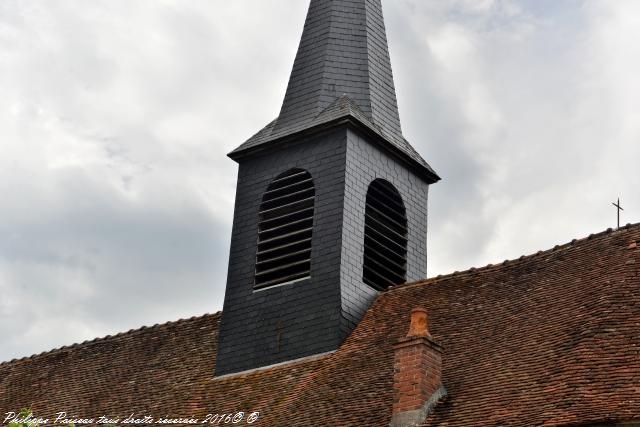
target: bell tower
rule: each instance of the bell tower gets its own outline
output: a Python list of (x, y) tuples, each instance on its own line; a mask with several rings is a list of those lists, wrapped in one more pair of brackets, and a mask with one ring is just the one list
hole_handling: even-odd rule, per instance
[(402, 135), (382, 11), (381, 0), (311, 0), (301, 40), (279, 116), (229, 155), (239, 166), (227, 285), (219, 335), (216, 375), (230, 374), (336, 350), (355, 327), (378, 293), (391, 285), (425, 278), (427, 263), (426, 243), (428, 186), (441, 179)]

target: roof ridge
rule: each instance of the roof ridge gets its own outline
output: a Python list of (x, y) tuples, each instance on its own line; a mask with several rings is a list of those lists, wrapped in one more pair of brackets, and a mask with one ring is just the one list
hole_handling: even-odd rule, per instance
[(152, 330), (184, 323), (191, 322), (208, 317), (219, 317), (223, 311), (219, 311), (214, 313), (207, 313), (197, 316), (193, 316), (189, 318), (183, 318), (162, 323), (157, 323), (151, 326), (143, 326), (114, 334), (83, 341), (83, 342), (71, 344), (23, 357), (0, 362), (0, 367), (16, 363), (28, 361), (43, 357), (52, 355), (69, 350), (81, 348), (100, 343), (108, 342), (109, 340)]
[(640, 222), (635, 223), (629, 223), (617, 229), (609, 228), (603, 231), (591, 234), (586, 237), (575, 239), (563, 244), (559, 244), (547, 250), (540, 250), (534, 253), (527, 255), (523, 255), (514, 259), (508, 259), (498, 263), (491, 263), (481, 267), (472, 267), (466, 270), (450, 273), (420, 280), (406, 283), (389, 287), (384, 293), (391, 292), (395, 290), (425, 285), (432, 285), (454, 277), (458, 277), (467, 276), (493, 269), (497, 269), (508, 266), (527, 261), (533, 258), (553, 253), (575, 247), (576, 244), (609, 235), (616, 232), (625, 232), (636, 228), (640, 229)]
[(353, 108), (362, 114), (364, 114), (355, 102), (350, 96), (344, 93), (339, 95), (309, 121), (309, 123), (313, 123), (319, 120), (321, 120), (322, 116), (336, 108), (343, 110), (348, 109), (348, 113), (351, 115)]

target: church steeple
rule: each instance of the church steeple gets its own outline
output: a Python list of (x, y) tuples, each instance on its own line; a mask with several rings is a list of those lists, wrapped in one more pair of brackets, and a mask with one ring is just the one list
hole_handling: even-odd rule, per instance
[(414, 164), (433, 182), (439, 180), (438, 176), (402, 135), (382, 8), (381, 0), (311, 0), (301, 40), (279, 116), (270, 124), (231, 153), (230, 157), (237, 159), (270, 143), (294, 133), (328, 123), (339, 118), (350, 117), (377, 133), (390, 149), (405, 157), (407, 161)]
[(428, 187), (440, 178), (402, 136), (380, 0), (311, 0), (302, 38), (279, 117), (228, 155), (239, 163), (238, 179), (225, 299), (218, 340), (216, 375), (230, 374), (336, 350), (356, 326), (379, 292), (395, 284), (422, 279), (426, 276), (426, 243)]
[(312, 0), (301, 40), (280, 114), (277, 120), (276, 129), (308, 123), (316, 117), (341, 95), (345, 95), (354, 101), (367, 118), (389, 135), (402, 135), (380, 0)]

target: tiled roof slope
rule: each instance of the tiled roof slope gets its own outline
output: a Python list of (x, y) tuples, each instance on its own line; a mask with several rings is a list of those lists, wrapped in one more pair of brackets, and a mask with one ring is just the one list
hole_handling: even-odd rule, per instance
[(311, 0), (302, 36), (279, 117), (228, 155), (235, 159), (247, 152), (276, 140), (328, 121), (326, 110), (341, 97), (346, 97), (357, 106), (360, 115), (350, 115), (344, 111), (340, 116), (348, 116), (361, 121), (404, 155), (437, 177), (425, 160), (411, 147), (402, 134), (391, 65), (382, 10), (381, 0)]
[(279, 426), (387, 426), (391, 416), (393, 369), (393, 343), (406, 333), (411, 308), (424, 305), (429, 311), (431, 332), (443, 345), (443, 382), (449, 394), (428, 419), (426, 426), (539, 426), (576, 425), (599, 421), (640, 419), (640, 224), (610, 231), (513, 261), (397, 287), (381, 295), (352, 334), (336, 353), (230, 377), (213, 378), (219, 315), (210, 315), (136, 331), (0, 365), (0, 413), (31, 404), (38, 415), (60, 410), (87, 416), (106, 414), (126, 416), (133, 412), (155, 416), (203, 416), (211, 412), (260, 411), (263, 417), (258, 425)]

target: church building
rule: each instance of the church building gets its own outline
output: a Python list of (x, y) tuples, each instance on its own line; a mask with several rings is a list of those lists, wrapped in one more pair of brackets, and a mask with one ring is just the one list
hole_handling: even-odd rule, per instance
[(610, 230), (514, 260), (427, 279), (428, 190), (441, 178), (402, 135), (381, 0), (311, 0), (302, 36), (280, 112), (274, 120), (228, 155), (239, 165), (226, 291), (223, 312), (139, 329), (0, 364), (0, 416), (6, 425), (22, 408), (30, 408), (35, 417), (57, 420), (87, 420), (89, 424), (145, 425), (170, 423), (176, 425), (345, 426), (640, 426), (640, 224)]

